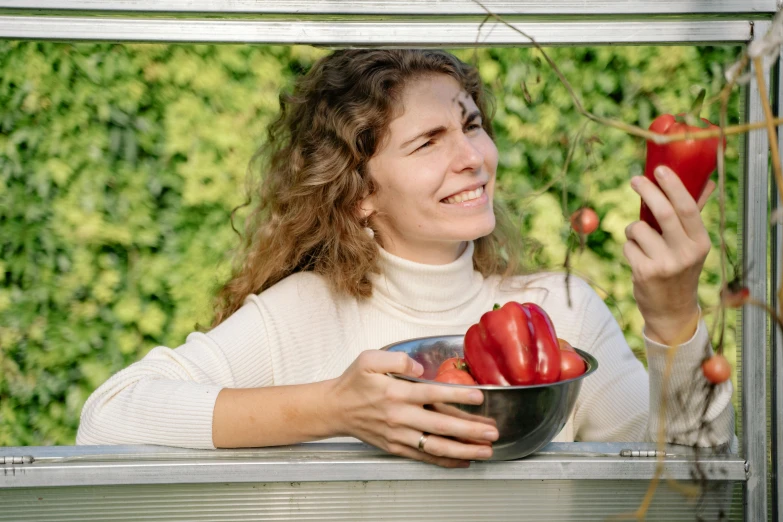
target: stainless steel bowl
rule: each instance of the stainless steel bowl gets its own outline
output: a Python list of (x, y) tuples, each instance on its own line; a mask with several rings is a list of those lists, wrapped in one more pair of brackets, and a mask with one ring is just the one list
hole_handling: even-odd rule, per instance
[[(510, 460), (522, 458), (535, 452), (548, 443), (561, 431), (573, 409), (584, 378), (592, 374), (598, 368), (598, 362), (593, 356), (579, 349), (575, 349), (587, 364), (587, 371), (577, 378), (546, 385), (518, 386), (502, 386), (488, 385), (464, 386), (482, 390), (484, 394), (484, 402), (480, 405), (448, 404), (438, 409), (455, 415), (496, 425), (499, 432), (499, 439), (493, 443), (493, 455), (491, 460)], [(383, 348), (388, 351), (406, 353), (425, 367), (422, 379), (395, 374), (391, 374), (397, 378), (417, 382), (432, 382), (440, 364), (449, 357), (463, 356), (463, 335), (453, 335), (413, 339), (394, 343)], [(455, 384), (436, 383), (445, 386), (463, 386)]]

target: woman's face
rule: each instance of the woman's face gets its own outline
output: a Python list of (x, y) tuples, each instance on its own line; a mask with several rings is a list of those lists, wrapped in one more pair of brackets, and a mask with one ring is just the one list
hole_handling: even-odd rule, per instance
[(482, 126), (481, 115), (474, 101), (452, 77), (440, 74), (423, 77), (408, 83), (402, 94), (400, 112), (391, 123), (386, 139), (381, 148), (369, 161), (369, 172), (376, 184), (377, 191), (362, 201), (361, 208), (374, 213), (371, 220), (380, 235), (385, 249), (395, 255), (420, 263), (443, 264), (455, 260), (464, 249), (466, 242), (490, 234), (496, 225), (492, 203), (498, 157), (497, 148)]

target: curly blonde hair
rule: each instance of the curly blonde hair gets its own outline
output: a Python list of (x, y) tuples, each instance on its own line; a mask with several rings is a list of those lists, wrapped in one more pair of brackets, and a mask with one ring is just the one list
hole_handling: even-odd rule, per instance
[[(260, 182), (248, 185), (248, 206), (253, 199), (259, 201), (245, 220), (244, 234), (232, 275), (216, 295), (214, 327), (240, 308), (247, 295), (261, 292), (293, 273), (310, 270), (325, 277), (334, 292), (359, 298), (370, 297), (373, 288), (367, 274), (378, 273), (379, 244), (363, 229), (369, 225), (357, 212), (359, 201), (377, 190), (368, 172), (368, 162), (383, 142), (407, 81), (431, 74), (446, 74), (455, 79), (474, 100), (481, 113), (484, 129), (492, 137), (491, 120), (494, 108), (491, 96), (485, 92), (478, 71), (449, 53), (437, 50), (389, 49), (350, 49), (336, 51), (316, 62), (308, 73), (297, 80), (292, 93), (281, 95), (279, 116), (269, 129), (267, 143), (254, 155), (249, 173), (261, 159), (266, 163), (258, 171), (264, 173)], [(495, 203), (496, 225), (493, 233), (475, 240), (474, 267), (486, 277), (491, 274), (512, 275), (520, 266), (521, 242), (512, 239), (517, 235), (506, 212)]]

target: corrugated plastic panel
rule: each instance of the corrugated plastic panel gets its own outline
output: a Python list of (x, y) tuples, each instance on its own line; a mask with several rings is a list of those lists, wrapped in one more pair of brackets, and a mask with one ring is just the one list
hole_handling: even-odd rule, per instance
[[(607, 516), (633, 511), (638, 508), (649, 481), (487, 481), (470, 481), (424, 481), (314, 482), (239, 484), (216, 484), (30, 488), (0, 490), (0, 521), (12, 522), (175, 521), (342, 521), (347, 522), (400, 521), (456, 522), (542, 520), (582, 521), (605, 520)], [(659, 487), (646, 520), (668, 522), (702, 520), (742, 520), (741, 483), (711, 483), (711, 491), (702, 498), (690, 501), (664, 484)]]

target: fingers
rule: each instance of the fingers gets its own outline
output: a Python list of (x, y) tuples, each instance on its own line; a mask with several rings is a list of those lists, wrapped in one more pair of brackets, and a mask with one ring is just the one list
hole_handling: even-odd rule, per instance
[(455, 462), (475, 460), (485, 460), (491, 457), (493, 452), (490, 443), (484, 442), (474, 444), (460, 441), (430, 433), (412, 429), (405, 429), (396, 431), (396, 436), (387, 449), (394, 454), (409, 456), (416, 459), (452, 467)]
[[(405, 354), (372, 350), (361, 353), (353, 367), (351, 389), (361, 392), (356, 407), (363, 412), (361, 416), (364, 421), (358, 425), (355, 436), (395, 454), (446, 467), (457, 467), (466, 466), (469, 460), (488, 459), (492, 454), (491, 442), (497, 439), (499, 435), (496, 427), (487, 419), (473, 415), (471, 420), (433, 411), (442, 407), (445, 411), (453, 409), (459, 411), (453, 404), (479, 405), (483, 403), (484, 396), (481, 390), (458, 386), (418, 383), (388, 377), (385, 373), (399, 373), (418, 377), (423, 371), (422, 366)], [(426, 440), (426, 451), (420, 451), (417, 447), (422, 433), (430, 434)], [(367, 395), (372, 389), (376, 394), (374, 399), (368, 400)], [(433, 405), (431, 409), (425, 409), (425, 405)]]
[[(429, 434), (426, 443), (426, 452), (438, 457), (462, 460), (479, 460), (489, 458), (492, 454), (491, 443), (500, 437), (495, 422), (485, 417), (465, 413), (443, 402), (457, 402), (462, 398), (466, 398), (466, 402), (480, 403), (484, 396), (479, 390), (463, 389), (453, 387), (396, 381), (400, 386), (390, 386), (393, 395), (404, 394), (409, 404), (399, 405), (390, 411), (385, 423), (389, 429), (386, 435), (387, 440), (404, 445), (417, 446), (422, 433)], [(431, 409), (424, 408), (419, 403), (432, 404)], [(393, 397), (394, 402), (401, 399)], [(465, 397), (476, 394), (473, 398)]]
[(379, 350), (368, 350), (361, 353), (357, 359), (360, 369), (366, 372), (381, 373), (395, 373), (413, 377), (418, 377), (422, 375), (424, 370), (421, 364), (411, 358), (407, 354), (400, 352), (390, 352)]
[(712, 194), (717, 187), (717, 185), (713, 180), (708, 180), (704, 190), (698, 200), (697, 205), (700, 211), (703, 210), (704, 207)]
[(683, 227), (672, 203), (667, 197), (662, 188), (657, 186), (648, 179), (641, 176), (637, 176), (631, 179), (631, 187), (636, 191), (647, 205), (659, 224), (664, 235), (678, 240), (685, 235)]
[(646, 255), (635, 241), (629, 239), (623, 246), (623, 254), (629, 262), (632, 272), (632, 280), (634, 284), (648, 280), (651, 274), (656, 274), (655, 262)]
[(440, 403), (451, 403), (477, 405), (483, 402), (484, 396), (481, 390), (454, 386), (447, 386), (435, 384), (413, 383), (400, 380), (396, 380), (389, 385), (386, 391), (387, 397), (393, 401), (410, 403), (421, 405)]
[(627, 239), (635, 244), (647, 258), (653, 259), (657, 257), (663, 252), (667, 251), (669, 247), (663, 237), (645, 222), (641, 221), (636, 221), (627, 226), (625, 230), (625, 234)]
[(498, 431), (496, 427), (484, 422), (475, 422), (416, 407), (409, 411), (401, 412), (405, 425), (415, 430), (444, 436), (470, 440), (495, 441), (498, 437)]
[(699, 238), (704, 232), (704, 227), (700, 214), (700, 208), (683, 184), (681, 179), (669, 168), (664, 166), (660, 166), (654, 170), (659, 187), (643, 177), (637, 177), (632, 180), (632, 187), (637, 191), (648, 206), (660, 225), (663, 233), (677, 239), (684, 234), (694, 240)]
[[(482, 423), (497, 429), (497, 420), (479, 415), (471, 414), (451, 405), (440, 403), (427, 406), (434, 411), (469, 421)], [(458, 437), (454, 438), (459, 441), (470, 444), (479, 444), (491, 446), (494, 439), (473, 439)]]
[[(402, 443), (395, 443), (388, 448), (388, 452), (401, 456), (447, 468), (464, 468), (469, 466), (469, 460), (463, 460), (446, 457), (437, 456)], [(418, 437), (416, 437), (416, 446), (418, 443)], [(425, 446), (426, 448), (429, 444), (429, 441)]]
[(435, 435), (428, 436), (421, 452), (438, 457), (449, 456), (446, 458), (454, 458), (460, 460), (484, 460), (488, 459), (492, 456), (493, 452), (491, 445), (483, 444), (469, 444), (448, 438)]
[(705, 231), (703, 223), (700, 214), (700, 209), (697, 203), (693, 198), (685, 187), (681, 179), (670, 168), (663, 166), (659, 166), (655, 172), (656, 178), (672, 205), (686, 234), (693, 239), (699, 238)]
[(437, 412), (452, 416), (458, 418), (470, 421), (483, 423), (496, 428), (497, 426), (497, 421), (491, 418), (479, 415), (469, 413), (454, 406), (442, 403), (431, 404), (426, 406)]

